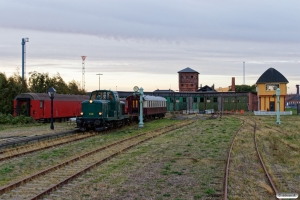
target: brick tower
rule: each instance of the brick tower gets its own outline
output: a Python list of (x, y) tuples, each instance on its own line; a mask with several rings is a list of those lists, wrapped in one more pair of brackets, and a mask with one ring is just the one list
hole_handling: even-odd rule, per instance
[(179, 77), (179, 92), (197, 92), (198, 88), (198, 72), (188, 67), (180, 71), (178, 71)]

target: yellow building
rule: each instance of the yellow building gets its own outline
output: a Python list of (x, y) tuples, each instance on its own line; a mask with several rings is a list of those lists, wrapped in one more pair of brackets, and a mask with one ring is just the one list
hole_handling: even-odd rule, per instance
[(258, 106), (259, 106), (259, 110), (266, 111), (275, 111), (277, 110), (276, 89), (280, 87), (280, 111), (285, 111), (285, 100), (287, 93), (287, 86), (288, 80), (279, 72), (275, 69), (274, 68), (270, 68), (264, 72), (260, 77), (256, 83), (257, 87), (257, 95), (259, 99)]

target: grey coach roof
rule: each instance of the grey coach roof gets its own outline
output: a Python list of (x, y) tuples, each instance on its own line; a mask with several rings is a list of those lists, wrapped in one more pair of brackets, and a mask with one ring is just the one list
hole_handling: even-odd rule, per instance
[(188, 67), (182, 70), (177, 72), (179, 73), (186, 72), (184, 73), (189, 72), (195, 73), (195, 72), (199, 74), (200, 73), (196, 71)]

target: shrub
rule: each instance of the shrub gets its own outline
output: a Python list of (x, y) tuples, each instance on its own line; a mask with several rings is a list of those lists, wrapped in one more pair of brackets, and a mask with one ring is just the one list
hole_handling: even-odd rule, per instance
[(13, 124), (11, 125), (20, 124), (28, 124), (36, 122), (34, 120), (34, 119), (28, 116), (21, 115), (16, 117), (12, 116), (14, 115), (8, 114), (4, 114), (0, 113), (0, 124)]

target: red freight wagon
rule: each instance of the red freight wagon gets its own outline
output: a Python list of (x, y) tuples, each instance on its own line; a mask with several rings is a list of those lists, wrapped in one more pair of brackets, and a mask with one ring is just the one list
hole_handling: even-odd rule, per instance
[[(51, 117), (51, 100), (47, 93), (23, 93), (16, 96), (14, 100), (14, 116), (22, 115), (31, 116), (33, 119), (43, 121), (50, 121)], [(53, 100), (53, 118), (58, 119), (64, 121), (71, 117), (75, 117), (80, 115), (81, 109), (81, 102), (90, 98), (86, 95), (74, 95), (56, 94)]]
[[(160, 118), (164, 117), (166, 112), (167, 112), (167, 107), (166, 102), (167, 100), (163, 97), (157, 96), (143, 95), (143, 115), (144, 119), (149, 119), (157, 117)], [(137, 120), (139, 116), (140, 108), (140, 96), (138, 95), (131, 95), (126, 98), (127, 102), (128, 110), (127, 110), (129, 115), (133, 117), (134, 120)]]

